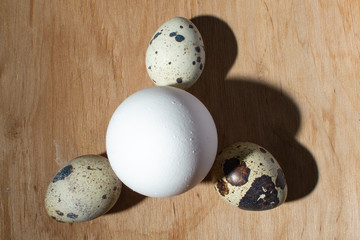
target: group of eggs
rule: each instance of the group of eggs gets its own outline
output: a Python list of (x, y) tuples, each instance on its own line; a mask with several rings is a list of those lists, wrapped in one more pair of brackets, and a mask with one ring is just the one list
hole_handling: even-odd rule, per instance
[(88, 155), (75, 158), (59, 171), (50, 183), (45, 200), (46, 212), (54, 219), (61, 222), (78, 222), (91, 220), (102, 215), (112, 208), (119, 197), (123, 183), (136, 192), (151, 197), (170, 197), (187, 191), (202, 181), (210, 171), (218, 195), (233, 205), (246, 210), (261, 210), (272, 209), (285, 201), (287, 194), (287, 186), (283, 172), (274, 157), (266, 150), (257, 144), (238, 142), (224, 149), (217, 155), (217, 147), (218, 143), (216, 126), (211, 115), (205, 106), (195, 97), (185, 90), (195, 83), (203, 71), (205, 62), (205, 51), (201, 34), (193, 23), (187, 19), (179, 17), (168, 20), (158, 29), (151, 40), (146, 53), (146, 66), (149, 76), (157, 86), (144, 89), (135, 93), (122, 102), (113, 115), (108, 126), (106, 138), (106, 148), (109, 161), (104, 157), (95, 155)]

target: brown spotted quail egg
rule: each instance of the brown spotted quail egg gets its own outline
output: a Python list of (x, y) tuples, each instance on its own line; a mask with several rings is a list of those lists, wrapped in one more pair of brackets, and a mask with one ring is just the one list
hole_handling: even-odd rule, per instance
[(272, 155), (262, 147), (254, 143), (238, 142), (226, 148), (217, 155), (212, 171), (212, 178), (215, 183), (215, 189), (222, 198), (233, 205), (245, 210), (265, 210), (275, 208), (284, 202), (287, 196), (287, 186), (284, 174), (278, 163)]
[(122, 184), (113, 171), (107, 159), (104, 157), (96, 155), (85, 155), (72, 160), (56, 174), (49, 185), (45, 199), (45, 205), (48, 215), (52, 218), (60, 222), (81, 222), (91, 220), (100, 216), (107, 212), (117, 201), (121, 192)]
[(186, 89), (193, 85), (199, 78), (204, 68), (205, 62), (205, 53), (203, 40), (198, 29), (196, 27), (190, 20), (182, 17), (175, 17), (166, 22), (156, 31), (149, 44), (146, 54), (146, 66), (148, 74), (154, 83), (159, 86), (171, 86)]

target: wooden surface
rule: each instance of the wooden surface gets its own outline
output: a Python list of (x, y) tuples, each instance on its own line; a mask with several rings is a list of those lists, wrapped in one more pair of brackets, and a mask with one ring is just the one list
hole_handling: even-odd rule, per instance
[[(360, 149), (360, 1), (112, 1), (23, 1), (1, 0), (0, 7), (0, 161), (1, 166), (0, 221), (1, 239), (358, 239), (360, 231)], [(153, 86), (145, 70), (145, 53), (150, 39), (160, 25), (176, 15), (191, 18), (202, 34), (205, 42), (207, 58), (203, 75), (189, 91), (204, 102), (215, 119), (219, 135), (219, 149), (237, 141), (251, 141), (264, 146), (277, 158), (287, 177), (289, 194), (287, 202), (274, 210), (262, 212), (247, 212), (231, 206), (218, 197), (211, 184), (206, 180), (185, 194), (170, 198), (159, 199), (143, 197), (125, 188), (117, 204), (108, 214), (90, 222), (71, 224), (57, 223), (47, 216), (44, 207), (44, 197), (49, 183), (60, 167), (76, 156), (92, 153), (100, 154), (105, 152), (105, 136), (107, 125), (114, 110), (129, 95), (143, 88)]]

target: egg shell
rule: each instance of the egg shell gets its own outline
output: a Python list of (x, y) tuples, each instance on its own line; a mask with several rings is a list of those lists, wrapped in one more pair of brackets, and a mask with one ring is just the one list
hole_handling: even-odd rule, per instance
[(275, 208), (284, 202), (287, 196), (287, 186), (284, 174), (278, 163), (272, 155), (264, 148), (256, 144), (245, 142), (238, 142), (226, 148), (218, 154), (212, 170), (212, 178), (215, 184), (215, 189), (222, 198), (231, 204), (245, 210), (265, 210)]
[(45, 199), (45, 205), (48, 215), (52, 218), (60, 222), (81, 222), (91, 220), (100, 216), (107, 212), (117, 201), (121, 192), (122, 184), (113, 171), (107, 159), (104, 157), (96, 155), (85, 155), (72, 160), (57, 173), (49, 185)]
[(107, 152), (111, 166), (123, 183), (133, 190), (141, 194), (152, 197), (168, 197), (182, 193), (190, 189), (203, 180), (210, 170), (216, 156), (217, 148), (217, 134), (215, 124), (208, 110), (198, 99), (186, 91), (172, 87), (152, 87), (137, 92), (130, 96), (117, 108), (112, 117), (107, 130), (106, 143)]
[(171, 19), (163, 24), (156, 32), (150, 42), (146, 54), (146, 66), (148, 74), (154, 83), (159, 86), (172, 86), (184, 89), (188, 88), (194, 84), (200, 76), (205, 66), (205, 53), (204, 44), (200, 32), (190, 20), (182, 17), (177, 17)]

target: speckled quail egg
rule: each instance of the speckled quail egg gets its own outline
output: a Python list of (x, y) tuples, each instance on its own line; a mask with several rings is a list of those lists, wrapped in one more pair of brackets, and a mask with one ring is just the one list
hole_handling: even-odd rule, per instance
[(148, 74), (154, 83), (159, 86), (171, 86), (186, 89), (193, 85), (199, 78), (204, 68), (205, 62), (205, 55), (204, 44), (200, 32), (190, 20), (182, 17), (175, 17), (164, 23), (156, 32), (150, 42), (146, 54), (146, 66)]
[(113, 171), (107, 159), (104, 157), (96, 155), (85, 155), (72, 160), (57, 173), (49, 185), (45, 199), (45, 205), (48, 215), (52, 218), (60, 222), (81, 222), (91, 220), (100, 216), (107, 212), (117, 201), (121, 192), (122, 184)]
[(226, 148), (217, 155), (212, 171), (212, 178), (215, 185), (215, 189), (222, 198), (233, 205), (245, 210), (265, 210), (275, 208), (284, 202), (287, 196), (287, 186), (284, 174), (278, 163), (272, 155), (264, 148), (254, 143), (242, 142), (238, 142)]

